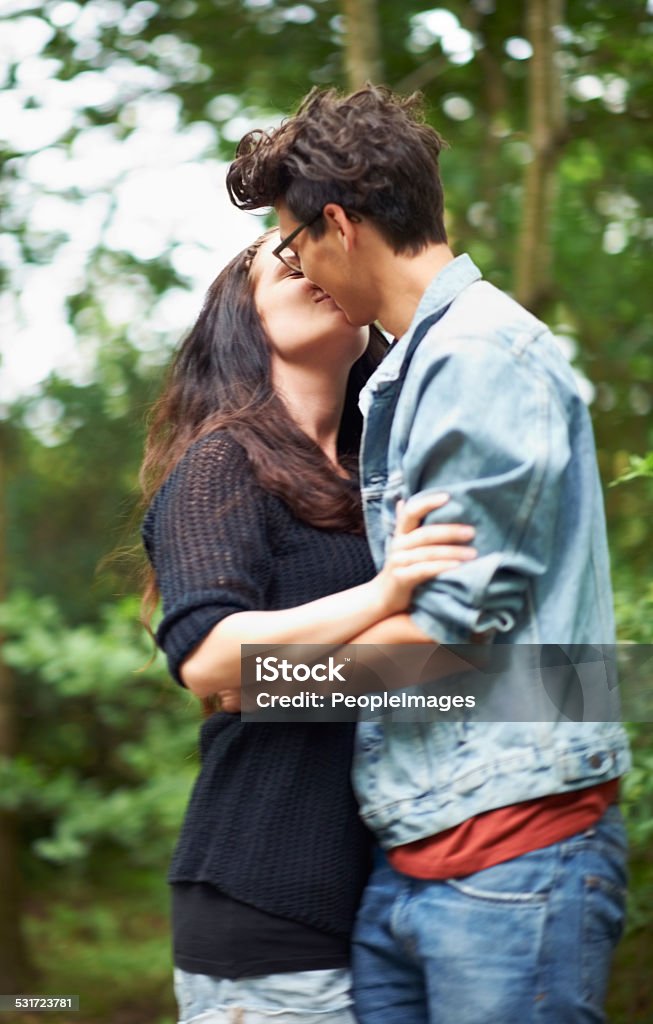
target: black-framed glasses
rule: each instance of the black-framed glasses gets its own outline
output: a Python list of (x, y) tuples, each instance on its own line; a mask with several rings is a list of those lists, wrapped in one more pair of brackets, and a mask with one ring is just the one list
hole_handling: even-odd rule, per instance
[(286, 255), (284, 252), (299, 234), (304, 229), (314, 224), (322, 215), (322, 209), (310, 219), (298, 225), (288, 236), (281, 240), (279, 244), (273, 251), (273, 255), (278, 259), (289, 269), (294, 273), (302, 273), (301, 262), (297, 254), (289, 250)]

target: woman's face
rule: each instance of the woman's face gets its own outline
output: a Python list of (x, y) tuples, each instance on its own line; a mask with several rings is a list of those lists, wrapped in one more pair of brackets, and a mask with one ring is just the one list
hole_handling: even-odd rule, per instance
[(352, 327), (340, 309), (328, 295), (301, 275), (292, 272), (273, 255), (272, 251), (279, 241), (278, 233), (274, 232), (265, 239), (254, 258), (251, 270), (256, 307), (273, 350), (273, 355), (286, 362), (308, 365), (317, 363), (326, 367), (331, 364), (341, 369), (349, 369), (365, 350), (369, 337), (368, 327)]

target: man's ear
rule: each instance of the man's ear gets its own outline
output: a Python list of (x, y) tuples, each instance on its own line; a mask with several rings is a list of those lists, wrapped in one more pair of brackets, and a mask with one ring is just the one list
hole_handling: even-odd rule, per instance
[(340, 205), (333, 203), (328, 203), (324, 207), (322, 212), (327, 221), (327, 228), (336, 232), (337, 237), (345, 252), (350, 252), (354, 246), (356, 239), (357, 224), (350, 219), (344, 209)]

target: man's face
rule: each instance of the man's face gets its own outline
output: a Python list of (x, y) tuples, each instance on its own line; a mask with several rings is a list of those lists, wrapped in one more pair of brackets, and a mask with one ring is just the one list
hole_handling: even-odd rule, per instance
[[(324, 216), (325, 232), (319, 239), (312, 239), (309, 228), (302, 229), (291, 242), (289, 248), (298, 258), (305, 276), (329, 295), (342, 310), (351, 324), (358, 326), (366, 326), (376, 318), (369, 296), (365, 294), (364, 277), (357, 266), (357, 253), (344, 245), (342, 231), (331, 217)], [(284, 239), (294, 232), (300, 224), (284, 203), (277, 204), (280, 237)]]

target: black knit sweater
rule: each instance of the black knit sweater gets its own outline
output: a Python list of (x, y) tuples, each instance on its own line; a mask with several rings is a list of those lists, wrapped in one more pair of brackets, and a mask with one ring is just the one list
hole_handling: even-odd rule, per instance
[[(369, 863), (369, 835), (360, 823), (349, 778), (354, 730), (350, 724), (292, 723), (242, 723), (239, 716), (219, 712), (206, 721), (201, 730), (201, 766), (169, 873), (170, 882), (206, 881), (227, 895), (272, 914), (335, 934), (349, 934)], [(163, 618), (156, 637), (167, 655), (171, 673), (178, 681), (181, 662), (219, 620), (236, 611), (293, 607), (368, 580), (375, 570), (364, 537), (317, 529), (297, 520), (283, 501), (261, 490), (242, 447), (224, 432), (214, 432), (191, 447), (155, 497), (145, 519), (142, 537), (155, 570), (163, 602)]]

